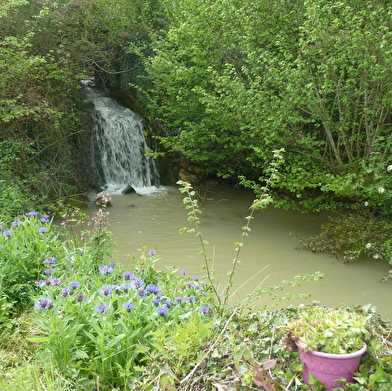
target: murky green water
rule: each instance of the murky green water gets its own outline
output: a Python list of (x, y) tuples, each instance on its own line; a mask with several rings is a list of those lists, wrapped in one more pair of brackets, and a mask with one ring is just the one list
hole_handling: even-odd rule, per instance
[[(378, 280), (387, 274), (391, 266), (384, 261), (363, 258), (351, 264), (344, 264), (325, 254), (317, 254), (297, 249), (299, 245), (299, 238), (314, 235), (318, 232), (321, 224), (327, 220), (328, 214), (306, 214), (269, 208), (268, 210), (258, 211), (252, 223), (250, 235), (246, 238), (235, 277), (235, 298), (242, 299), (263, 281), (264, 287), (292, 279), (295, 275), (322, 271), (325, 276), (324, 280), (304, 284), (298, 292), (311, 292), (313, 300), (318, 300), (325, 305), (362, 305), (370, 303), (376, 306), (379, 313), (392, 320), (392, 282), (381, 284)], [(111, 229), (114, 234), (114, 240), (118, 245), (117, 249), (119, 261), (127, 265), (131, 256), (137, 256), (139, 248), (157, 249), (157, 253), (161, 258), (157, 265), (163, 270), (166, 265), (188, 270), (192, 275), (202, 275), (203, 257), (198, 253), (201, 249), (199, 238), (191, 234), (179, 234), (179, 229), (190, 224), (187, 220), (187, 212), (182, 202), (183, 196), (176, 187), (169, 187), (162, 191), (147, 195), (118, 195), (113, 197), (110, 213)], [(203, 213), (200, 217), (202, 224), (200, 228), (204, 239), (210, 243), (207, 247), (208, 255), (211, 256), (216, 279), (224, 286), (235, 255), (235, 242), (240, 240), (242, 232), (241, 227), (245, 225), (254, 194), (245, 190), (228, 191), (220, 188), (208, 193), (206, 202), (200, 205)]]

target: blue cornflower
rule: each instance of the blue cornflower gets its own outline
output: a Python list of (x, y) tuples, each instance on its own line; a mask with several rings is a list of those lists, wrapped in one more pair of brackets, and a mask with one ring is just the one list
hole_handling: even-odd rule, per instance
[(181, 302), (185, 300), (185, 298), (181, 297), (176, 297), (176, 299), (174, 299), (178, 302)]
[(168, 307), (169, 307), (174, 303), (170, 300), (167, 300), (163, 303)]
[(42, 216), (42, 218), (46, 219), (50, 219), (50, 215), (45, 214), (45, 215)]
[(71, 293), (71, 289), (67, 287), (65, 287), (61, 289), (61, 294), (63, 297), (67, 296)]
[(3, 225), (0, 225), (0, 230), (1, 230), (5, 227)]
[(152, 302), (154, 304), (159, 304), (161, 300), (160, 298), (155, 298), (157, 299), (153, 299)]
[(43, 272), (46, 274), (51, 274), (55, 272), (55, 270), (51, 268), (52, 269), (47, 269)]
[(45, 264), (53, 264), (55, 263), (55, 259), (54, 257), (50, 257), (46, 259), (42, 262)]
[(205, 314), (209, 312), (210, 308), (211, 307), (207, 306), (203, 305), (204, 306), (199, 307), (199, 309), (202, 313), (206, 313)]
[(111, 284), (104, 284), (100, 289), (99, 287), (98, 291), (106, 296), (110, 294), (115, 288), (115, 286)]
[(35, 283), (38, 287), (43, 288), (41, 287), (45, 286), (45, 281), (39, 280), (40, 281), (36, 281)]
[(40, 227), (39, 229), (38, 227), (38, 232), (43, 233), (44, 233), (48, 231), (48, 228), (44, 227)]
[(190, 302), (194, 302), (196, 298), (196, 296), (192, 295), (186, 298), (186, 300)]
[(114, 262), (112, 262), (108, 264), (109, 267), (113, 267), (117, 264)]
[(185, 275), (189, 272), (187, 270), (183, 269), (179, 272), (182, 274)]
[(16, 227), (22, 223), (19, 221), (14, 221), (13, 223), (12, 221), (12, 226)]
[(128, 279), (136, 277), (132, 271), (127, 271), (123, 272), (123, 277), (125, 277), (125, 279)]
[(197, 281), (200, 280), (200, 276), (198, 275), (196, 275), (192, 278)]
[(68, 283), (68, 286), (71, 288), (75, 288), (79, 287), (81, 283), (78, 281), (72, 281)]
[(25, 214), (27, 216), (34, 216), (38, 215), (38, 212), (32, 211)]
[(149, 252), (149, 255), (153, 255), (152, 256), (156, 254), (156, 250), (151, 249)]
[(190, 288), (197, 288), (197, 286), (192, 282), (187, 282), (187, 286)]
[(124, 292), (126, 292), (133, 287), (132, 286), (131, 284), (121, 284), (120, 287)]
[(55, 285), (60, 285), (62, 281), (61, 278), (54, 278), (50, 280), (51, 285), (57, 286)]
[(103, 266), (99, 266), (99, 272), (102, 274), (107, 275), (111, 273), (112, 271), (113, 273), (113, 268), (107, 265), (101, 265)]
[(153, 284), (149, 284), (146, 286), (146, 290), (150, 292), (155, 294), (159, 293), (162, 288), (157, 286), (158, 285)]
[(108, 303), (97, 303), (95, 306), (95, 310), (101, 313), (104, 313), (107, 309), (108, 311), (109, 305)]
[(136, 287), (142, 287), (140, 286), (144, 285), (144, 279), (140, 278), (136, 277), (138, 278), (136, 278), (134, 283)]
[(81, 293), (78, 293), (76, 297), (73, 299), (75, 299), (80, 302), (85, 300), (86, 298), (86, 296)]
[(3, 235), (7, 236), (11, 236), (12, 235), (12, 231), (8, 230), (7, 230), (3, 232)]
[(50, 300), (46, 298), (41, 298), (41, 299), (37, 301), (34, 305), (35, 310), (36, 309), (45, 308), (52, 308), (53, 306), (53, 301)]
[(135, 308), (135, 305), (132, 303), (124, 303), (122, 307), (128, 312), (129, 312)]
[(157, 315), (163, 316), (167, 314), (168, 312), (168, 308), (166, 307), (157, 307), (156, 312), (159, 314)]
[(138, 293), (140, 297), (145, 298), (147, 293), (147, 291), (143, 289), (139, 289), (138, 292)]

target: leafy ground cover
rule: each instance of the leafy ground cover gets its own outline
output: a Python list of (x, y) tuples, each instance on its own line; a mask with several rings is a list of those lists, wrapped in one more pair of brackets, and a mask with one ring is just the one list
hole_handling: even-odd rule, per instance
[[(49, 216), (31, 212), (19, 217), (11, 225), (1, 227), (0, 244), (1, 265), (0, 348), (0, 389), (5, 391), (32, 390), (54, 390), (59, 391), (82, 390), (96, 391), (155, 390), (308, 390), (301, 377), (301, 366), (297, 352), (288, 349), (285, 343), (285, 330), (288, 322), (299, 316), (302, 308), (270, 309), (254, 309), (248, 300), (242, 303), (233, 303), (227, 300), (229, 290), (220, 294), (215, 287), (212, 273), (204, 276), (190, 276), (186, 270), (168, 269), (162, 272), (155, 267), (159, 259), (155, 250), (142, 249), (139, 257), (134, 259), (130, 270), (112, 261), (110, 249), (113, 245), (108, 227), (107, 195), (101, 194), (99, 209), (80, 231), (80, 235), (67, 239), (56, 232)], [(392, 327), (380, 317), (370, 305), (365, 308), (349, 308), (367, 316), (367, 328), (371, 336), (368, 350), (355, 377), (356, 384), (344, 384), (337, 390), (390, 390), (392, 386)], [(194, 233), (206, 244), (197, 227), (197, 206), (189, 188), (184, 188), (190, 219), (196, 226)], [(75, 227), (79, 221), (76, 213), (64, 217), (63, 228)], [(262, 290), (257, 295), (274, 294), (291, 285), (286, 282), (280, 286)], [(323, 390), (322, 385), (314, 381), (314, 390)], [(244, 238), (249, 231), (249, 226), (244, 226)], [(235, 245), (241, 249), (241, 241)]]

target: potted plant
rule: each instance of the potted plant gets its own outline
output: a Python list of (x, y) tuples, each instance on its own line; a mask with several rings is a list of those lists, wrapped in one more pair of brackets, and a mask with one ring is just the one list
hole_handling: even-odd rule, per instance
[(343, 378), (349, 382), (353, 382), (353, 373), (358, 369), (361, 357), (365, 352), (367, 348), (366, 342), (369, 337), (369, 333), (366, 327), (367, 317), (342, 307), (334, 308), (329, 308), (318, 306), (310, 306), (300, 311), (300, 317), (287, 323), (285, 341), (287, 346), (293, 350), (298, 350), (301, 360), (304, 364), (302, 373), (305, 383), (309, 385), (309, 373), (313, 374), (317, 379), (326, 385), (328, 391), (335, 387), (342, 386), (336, 380)]

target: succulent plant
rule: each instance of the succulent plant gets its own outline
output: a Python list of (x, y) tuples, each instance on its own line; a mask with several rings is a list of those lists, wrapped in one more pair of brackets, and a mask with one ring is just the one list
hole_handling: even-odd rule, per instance
[(300, 311), (300, 317), (287, 323), (286, 328), (286, 335), (285, 342), (287, 346), (293, 350), (295, 346), (300, 348), (306, 352), (317, 351), (336, 354), (351, 353), (360, 349), (369, 337), (369, 333), (366, 327), (367, 320), (366, 316), (355, 312), (349, 311), (341, 307), (335, 308), (316, 306), (310, 306)]

